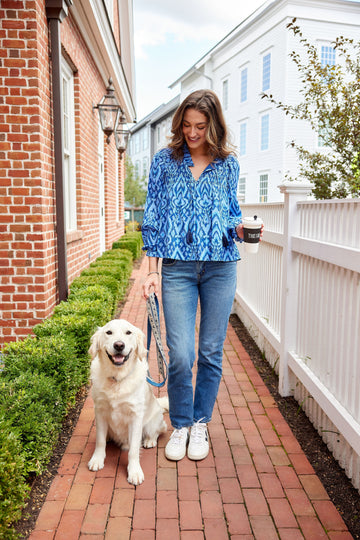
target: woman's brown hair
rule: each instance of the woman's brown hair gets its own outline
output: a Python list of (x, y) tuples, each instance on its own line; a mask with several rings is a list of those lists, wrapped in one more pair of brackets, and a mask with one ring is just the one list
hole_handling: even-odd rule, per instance
[(176, 111), (172, 121), (172, 136), (171, 141), (168, 146), (172, 149), (173, 155), (175, 159), (182, 159), (185, 140), (183, 133), (183, 120), (186, 109), (194, 109), (204, 114), (208, 121), (206, 139), (209, 146), (209, 151), (213, 159), (219, 158), (224, 159), (233, 153), (233, 149), (229, 143), (227, 130), (220, 102), (216, 94), (210, 90), (205, 89), (195, 91), (185, 98)]

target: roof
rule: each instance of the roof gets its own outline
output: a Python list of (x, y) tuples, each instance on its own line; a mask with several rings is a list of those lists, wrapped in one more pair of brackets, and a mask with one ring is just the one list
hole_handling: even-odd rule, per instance
[(180, 102), (180, 95), (177, 95), (168, 102), (164, 104), (164, 103), (155, 109), (150, 113), (138, 122), (132, 126), (130, 130), (132, 134), (143, 128), (144, 126), (148, 125), (152, 125), (158, 122), (163, 118), (169, 115), (171, 112), (176, 110)]

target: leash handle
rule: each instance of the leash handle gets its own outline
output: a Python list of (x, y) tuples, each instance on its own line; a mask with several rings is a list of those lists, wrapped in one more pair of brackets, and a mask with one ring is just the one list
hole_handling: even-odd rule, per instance
[(158, 299), (154, 292), (150, 294), (146, 302), (148, 315), (147, 328), (147, 347), (148, 351), (147, 356), (149, 362), (149, 355), (152, 332), (154, 335), (156, 346), (158, 370), (163, 380), (159, 382), (154, 381), (151, 377), (149, 369), (148, 368), (147, 382), (156, 387), (163, 387), (167, 378), (167, 372), (168, 366), (162, 344), (160, 328), (160, 312)]

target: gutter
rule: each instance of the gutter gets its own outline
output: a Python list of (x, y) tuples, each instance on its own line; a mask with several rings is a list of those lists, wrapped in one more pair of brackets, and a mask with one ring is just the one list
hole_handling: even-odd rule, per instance
[(59, 301), (66, 300), (68, 295), (67, 254), (64, 197), (63, 152), (63, 129), (62, 106), (61, 69), (61, 53), (60, 24), (68, 14), (68, 7), (72, 4), (72, 0), (46, 0), (45, 3), (46, 14), (49, 22), (50, 44), (50, 55), (52, 71), (53, 124), (54, 136), (54, 168), (56, 200), (56, 229), (57, 251), (58, 291)]

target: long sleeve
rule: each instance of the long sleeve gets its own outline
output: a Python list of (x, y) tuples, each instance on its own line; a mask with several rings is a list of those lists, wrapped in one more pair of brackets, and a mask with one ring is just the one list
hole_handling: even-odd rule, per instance
[(160, 154), (156, 154), (153, 159), (151, 165), (149, 175), (148, 189), (143, 219), (142, 230), (142, 234), (144, 245), (143, 250), (147, 250), (147, 255), (152, 256), (156, 256), (155, 252), (157, 243), (160, 223), (159, 206), (159, 202), (162, 194), (163, 174), (163, 161)]
[(236, 159), (231, 159), (229, 162), (229, 174), (228, 178), (229, 200), (229, 216), (228, 227), (231, 231), (230, 233), (233, 238), (237, 237), (236, 236), (235, 227), (241, 222), (242, 214), (238, 201), (237, 196), (237, 189), (239, 177), (240, 168), (238, 163)]

